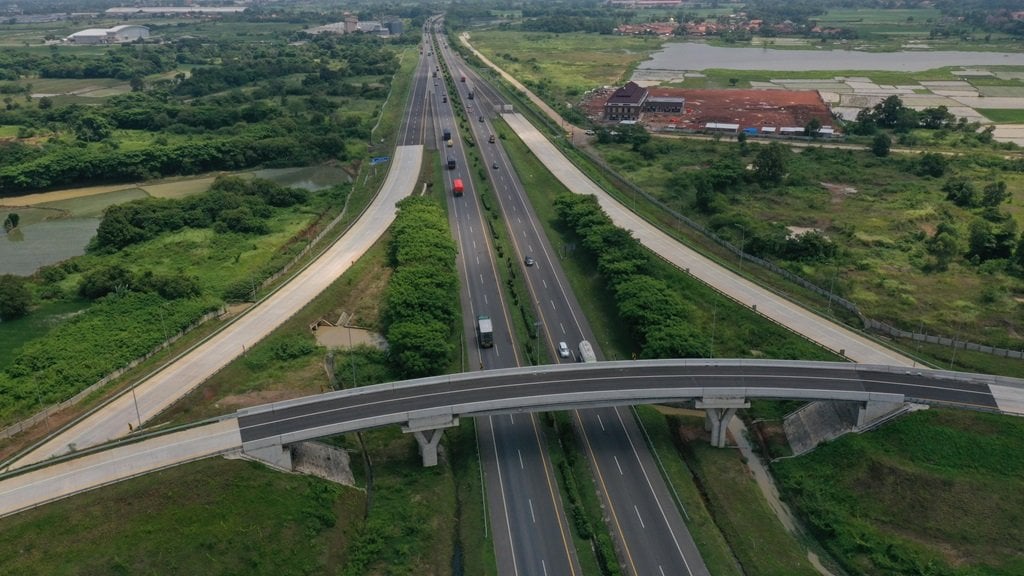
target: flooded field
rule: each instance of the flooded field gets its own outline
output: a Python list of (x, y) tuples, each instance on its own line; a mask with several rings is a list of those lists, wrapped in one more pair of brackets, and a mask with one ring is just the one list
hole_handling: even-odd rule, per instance
[(8, 234), (0, 234), (0, 274), (30, 275), (41, 266), (58, 262), (83, 254), (89, 241), (94, 235), (100, 221), (98, 218), (66, 218), (57, 220), (50, 220), (22, 226)]
[[(206, 191), (218, 175), (205, 175), (196, 177), (140, 184), (108, 185), (64, 190), (10, 198), (0, 198), (0, 222), (12, 211), (20, 216), (20, 226), (6, 236), (0, 232), (0, 274), (30, 275), (40, 267), (81, 255), (98, 227), (103, 210), (108, 206), (146, 197), (179, 198)], [(314, 166), (293, 168), (269, 169), (238, 173), (239, 176), (265, 178), (286, 186), (314, 191), (352, 181), (345, 169), (333, 166)]]
[(1024, 65), (1024, 53), (969, 52), (963, 51), (907, 51), (891, 53), (875, 53), (847, 50), (783, 50), (756, 48), (729, 48), (712, 46), (701, 43), (686, 42), (682, 43), (667, 43), (662, 50), (652, 55), (651, 59), (641, 63), (637, 69), (672, 70), (699, 70), (715, 69), (746, 70), (799, 71), (824, 70), (863, 71), (873, 70), (913, 72), (951, 66), (994, 65)]

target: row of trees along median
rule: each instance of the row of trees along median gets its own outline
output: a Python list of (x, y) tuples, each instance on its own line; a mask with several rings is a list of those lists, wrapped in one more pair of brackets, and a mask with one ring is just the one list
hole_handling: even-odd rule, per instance
[(389, 257), (394, 271), (385, 294), (383, 317), (391, 362), (401, 377), (412, 378), (440, 374), (450, 366), (456, 350), (451, 340), (457, 330), (459, 286), (455, 268), (456, 247), (449, 232), (447, 217), (431, 198), (409, 197), (398, 203), (398, 211), (393, 225)]

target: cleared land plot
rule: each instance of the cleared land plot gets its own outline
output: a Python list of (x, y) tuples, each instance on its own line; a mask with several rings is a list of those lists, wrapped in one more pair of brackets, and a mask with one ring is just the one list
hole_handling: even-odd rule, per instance
[[(649, 90), (652, 97), (685, 97), (685, 113), (644, 113), (644, 123), (650, 125), (674, 124), (677, 128), (702, 129), (708, 123), (735, 123), (743, 127), (802, 127), (815, 117), (825, 126), (832, 125), (830, 112), (819, 94), (814, 91), (752, 90), (697, 90), (662, 88), (653, 88)], [(587, 103), (588, 112), (599, 117), (606, 98)]]
[(35, 78), (20, 81), (21, 84), (31, 84), (33, 96), (58, 95), (67, 95), (72, 94), (83, 95), (101, 90), (107, 90), (117, 87), (124, 87), (125, 91), (131, 91), (126, 81), (110, 78), (69, 79), (61, 78)]

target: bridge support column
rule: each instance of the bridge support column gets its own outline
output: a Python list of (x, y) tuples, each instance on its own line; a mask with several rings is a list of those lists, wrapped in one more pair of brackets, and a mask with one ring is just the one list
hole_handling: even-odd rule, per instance
[(457, 426), (459, 422), (457, 418), (449, 414), (441, 415), (410, 420), (401, 430), (405, 433), (412, 433), (417, 442), (424, 467), (436, 466), (438, 462), (438, 446), (445, 428)]
[(734, 416), (737, 409), (742, 408), (747, 408), (751, 405), (743, 398), (703, 398), (694, 402), (696, 408), (705, 410), (705, 429), (711, 433), (711, 445), (720, 448), (725, 447), (727, 439), (726, 431), (729, 423)]
[(278, 444), (252, 449), (246, 449), (243, 445), (242, 454), (251, 459), (260, 461), (272, 467), (289, 472), (293, 471), (292, 452), (290, 446)]
[(880, 421), (885, 420), (899, 412), (905, 411), (908, 405), (903, 402), (896, 402), (872, 400), (860, 403), (857, 415), (856, 430), (864, 430), (871, 427)]

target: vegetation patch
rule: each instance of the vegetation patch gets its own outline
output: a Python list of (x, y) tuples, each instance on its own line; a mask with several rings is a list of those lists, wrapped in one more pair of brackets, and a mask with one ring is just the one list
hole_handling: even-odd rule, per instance
[(931, 574), (939, 576), (1014, 574), (1024, 571), (1020, 545), (1024, 538), (1019, 512), (1024, 506), (1024, 461), (1019, 456), (1024, 427), (1020, 419), (996, 415), (934, 409), (909, 415), (876, 431), (862, 435), (848, 435), (805, 456), (776, 462), (773, 467), (783, 492), (825, 546), (849, 573), (858, 575), (907, 574)]
[(1016, 109), (984, 109), (980, 108), (975, 110), (991, 121), (1000, 124), (1020, 124), (1024, 123), (1024, 110)]
[(384, 309), (384, 323), (390, 347), (390, 356), (402, 378), (413, 378), (443, 373), (455, 358), (451, 338), (458, 330), (458, 279), (455, 269), (456, 248), (449, 231), (447, 217), (432, 198), (410, 197), (397, 203), (399, 210), (392, 228), (392, 241), (389, 254), (394, 271), (385, 294)]
[(330, 573), (329, 567), (342, 563), (352, 552), (352, 540), (362, 524), (365, 493), (311, 477), (283, 474), (250, 462), (213, 458), (169, 469), (76, 496), (0, 520), (0, 548), (6, 572), (28, 575), (117, 574), (190, 574), (316, 575)]
[(783, 576), (814, 576), (818, 574), (808, 561), (804, 549), (785, 529), (766, 501), (736, 452), (712, 447), (704, 440), (703, 419), (698, 417), (667, 416), (667, 420), (687, 465), (693, 474), (707, 506), (745, 574)]
[[(768, 159), (769, 148), (742, 143), (635, 138), (598, 145), (602, 153), (625, 178), (748, 253), (765, 258), (859, 305), (866, 316), (912, 330), (1006, 347), (1019, 348), (1016, 330), (1004, 330), (1023, 322), (1016, 300), (1021, 276), (1018, 193), (1024, 182), (1015, 162), (982, 152), (951, 158), (935, 154), (878, 156), (869, 152), (815, 148), (793, 151), (776, 148)], [(821, 186), (820, 174), (829, 173), (829, 184), (855, 188), (859, 192), (839, 197)], [(793, 236), (788, 229), (793, 226), (821, 231)]]

